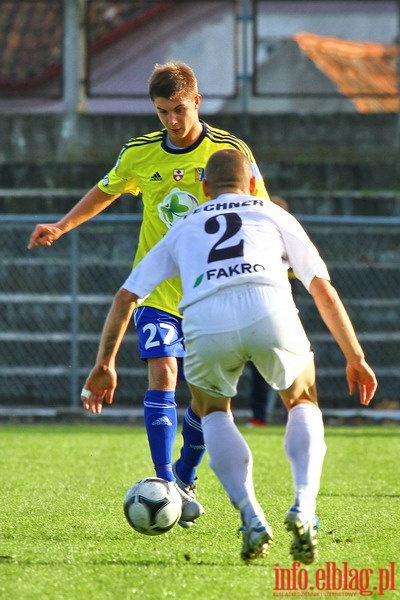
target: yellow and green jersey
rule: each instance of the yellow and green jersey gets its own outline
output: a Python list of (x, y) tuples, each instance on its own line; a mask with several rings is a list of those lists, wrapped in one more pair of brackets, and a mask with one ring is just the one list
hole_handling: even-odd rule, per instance
[[(194, 144), (186, 148), (177, 148), (168, 146), (166, 129), (132, 139), (122, 148), (115, 166), (97, 185), (102, 191), (111, 195), (129, 193), (135, 195), (142, 193), (143, 217), (134, 265), (138, 263), (157, 242), (161, 240), (171, 226), (182, 217), (188, 214), (195, 208), (209, 199), (203, 194), (202, 185), (205, 166), (210, 156), (219, 149), (234, 148), (244, 153), (250, 159), (257, 182), (255, 196), (269, 198), (262, 177), (249, 148), (244, 142), (228, 132), (215, 128), (203, 123), (203, 132)], [(164, 282), (148, 296), (143, 304), (179, 316), (178, 306), (182, 295), (180, 279), (174, 278)]]

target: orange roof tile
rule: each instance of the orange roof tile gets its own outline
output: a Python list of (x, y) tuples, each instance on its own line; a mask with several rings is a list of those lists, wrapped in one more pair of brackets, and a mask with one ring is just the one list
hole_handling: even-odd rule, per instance
[(349, 41), (334, 37), (325, 37), (309, 33), (299, 33), (294, 35), (294, 39), (309, 59), (337, 85), (338, 89), (352, 101), (359, 112), (367, 113), (372, 112), (397, 112), (399, 108), (398, 75), (396, 65), (400, 52), (398, 46), (378, 43)]

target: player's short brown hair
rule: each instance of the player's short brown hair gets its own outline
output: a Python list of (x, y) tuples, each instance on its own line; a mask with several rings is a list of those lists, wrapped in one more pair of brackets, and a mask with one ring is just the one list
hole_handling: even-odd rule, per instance
[(169, 62), (164, 64), (156, 64), (149, 79), (149, 94), (152, 101), (157, 97), (169, 99), (184, 91), (187, 97), (195, 97), (198, 93), (198, 88), (197, 79), (192, 69), (186, 64), (182, 62)]
[(252, 167), (250, 162), (246, 156), (238, 150), (231, 148), (226, 148), (213, 153), (208, 160), (205, 169), (205, 179), (208, 181), (214, 192), (216, 192), (222, 188), (231, 187), (240, 187), (243, 182), (248, 181), (252, 176)]

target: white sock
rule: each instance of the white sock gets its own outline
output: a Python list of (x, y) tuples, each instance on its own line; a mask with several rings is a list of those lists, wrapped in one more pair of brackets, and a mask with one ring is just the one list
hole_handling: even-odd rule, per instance
[(216, 411), (202, 418), (202, 425), (205, 444), (210, 457), (209, 463), (221, 483), (234, 507), (240, 510), (244, 524), (248, 526), (253, 515), (259, 517), (260, 522), (265, 523), (264, 513), (256, 500), (252, 476), (253, 459), (250, 449), (235, 424), (231, 413)]
[(315, 513), (316, 499), (319, 489), (323, 463), (326, 450), (326, 445), (324, 441), (324, 428), (321, 411), (318, 407), (308, 404), (299, 404), (289, 411), (285, 435), (285, 450), (291, 466), (295, 493), (294, 503), (302, 510), (311, 514)]

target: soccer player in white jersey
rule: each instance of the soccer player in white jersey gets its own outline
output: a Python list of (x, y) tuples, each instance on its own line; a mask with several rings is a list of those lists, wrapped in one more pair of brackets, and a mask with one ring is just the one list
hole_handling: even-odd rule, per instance
[(316, 558), (316, 502), (325, 451), (323, 419), (317, 401), (314, 358), (292, 297), (286, 270), (290, 267), (311, 294), (322, 317), (343, 352), (347, 362), (346, 373), (350, 395), (359, 390), (361, 404), (369, 405), (377, 386), (376, 377), (368, 364), (346, 311), (330, 281), (327, 267), (299, 222), (280, 207), (251, 195), (255, 182), (249, 160), (236, 150), (226, 149), (214, 153), (207, 163), (204, 185), (205, 193), (214, 199), (200, 206), (168, 232), (131, 273), (115, 297), (103, 329), (96, 364), (85, 382), (84, 408), (97, 412), (104, 400), (112, 403), (116, 384), (115, 359), (133, 310), (162, 280), (181, 275), (183, 294), (181, 303), (186, 349), (184, 361), (185, 375), (201, 413), (204, 437), (210, 458), (210, 463), (232, 502), (241, 513), (243, 538), (241, 556), (246, 561), (266, 555), (272, 539), (272, 531), (256, 498), (252, 478), (252, 458), (250, 450), (233, 421), (230, 404), (246, 361), (252, 361), (269, 384), (276, 389), (289, 413), (285, 436), (285, 449), (293, 473), (294, 499), (285, 519), (287, 529), (292, 532), (291, 553), (294, 559), (309, 565)]
[[(123, 194), (142, 195), (143, 217), (134, 264), (138, 264), (146, 254), (166, 233), (168, 229), (194, 208), (207, 200), (202, 185), (205, 164), (214, 151), (224, 148), (234, 148), (243, 153), (251, 162), (256, 181), (253, 195), (268, 199), (266, 188), (251, 151), (246, 143), (230, 133), (211, 126), (199, 119), (201, 100), (195, 75), (190, 67), (183, 63), (168, 63), (164, 65), (156, 65), (149, 79), (149, 95), (164, 128), (130, 140), (124, 145), (113, 168), (57, 223), (37, 225), (29, 241), (29, 248), (39, 245), (50, 245), (65, 233), (98, 214)], [(194, 399), (186, 411), (182, 428), (183, 444), (179, 459), (173, 464), (172, 457), (177, 428), (175, 390), (182, 359), (185, 351), (181, 325), (182, 319), (178, 306), (182, 291), (179, 277), (164, 282), (153, 291), (135, 312), (134, 318), (139, 340), (140, 357), (147, 362), (149, 384), (144, 399), (144, 417), (150, 449), (157, 477), (176, 482), (192, 499), (184, 511), (180, 522), (181, 526), (191, 526), (195, 515), (199, 516), (204, 509), (196, 499), (196, 469), (203, 457), (205, 450), (200, 418)], [(189, 510), (190, 504), (193, 510), (197, 501), (197, 511)]]

